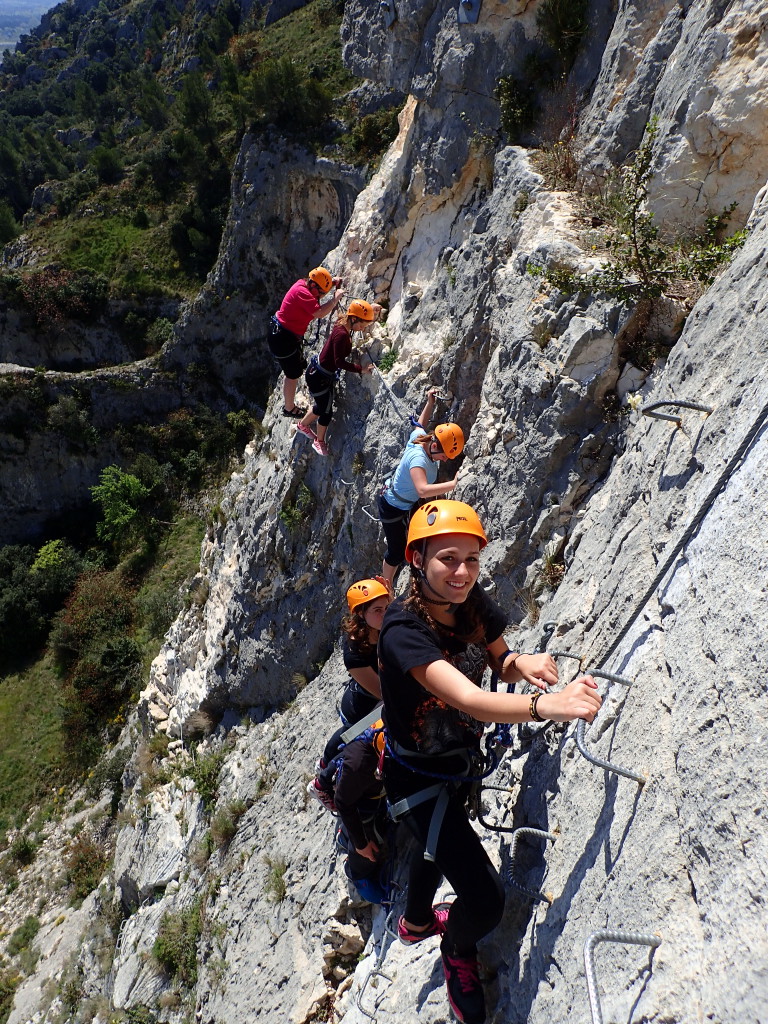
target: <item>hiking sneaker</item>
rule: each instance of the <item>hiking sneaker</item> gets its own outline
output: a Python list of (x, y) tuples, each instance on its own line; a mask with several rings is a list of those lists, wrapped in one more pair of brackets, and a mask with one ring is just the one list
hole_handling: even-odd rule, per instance
[(441, 943), (441, 955), (446, 982), (448, 1001), (457, 1019), (464, 1024), (484, 1024), (486, 1017), (484, 993), (479, 976), (478, 964), (476, 955), (468, 957), (453, 956), (448, 953), (446, 940), (444, 937)]
[(337, 815), (337, 810), (332, 796), (320, 787), (317, 779), (312, 779), (307, 786), (307, 793), (319, 802), (326, 809), (333, 815)]
[(314, 451), (322, 456), (328, 456), (328, 447), (326, 443), (317, 438), (314, 439), (312, 446)]
[(296, 424), (296, 431), (311, 440), (314, 440), (316, 437), (315, 432), (309, 427), (300, 422)]
[(306, 412), (306, 408), (294, 404), (293, 409), (289, 410), (283, 406), (282, 415), (285, 417), (296, 419), (302, 419)]
[(411, 945), (430, 937), (444, 934), (450, 906), (433, 907), (433, 921), (425, 930), (416, 932), (406, 927), (403, 916), (399, 918), (397, 930), (398, 936), (401, 942)]

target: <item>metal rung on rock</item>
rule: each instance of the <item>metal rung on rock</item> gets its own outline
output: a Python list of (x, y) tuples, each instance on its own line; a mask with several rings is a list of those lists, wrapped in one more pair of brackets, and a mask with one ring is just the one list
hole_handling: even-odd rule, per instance
[(376, 958), (375, 965), (366, 977), (361, 987), (356, 1000), (357, 1006), (362, 1014), (372, 1020), (375, 1020), (375, 1012), (368, 1011), (362, 1004), (363, 997), (369, 981), (376, 975), (391, 983), (393, 979), (381, 970), (386, 953), (386, 941), (387, 935), (396, 940), (398, 936), (393, 922), (397, 912), (393, 904), (385, 920), (384, 931), (379, 952)]
[(631, 932), (618, 931), (603, 929), (589, 935), (584, 946), (584, 956), (585, 970), (593, 1024), (603, 1024), (603, 1019), (593, 959), (593, 953), (596, 946), (601, 942), (610, 942), (626, 944), (646, 945), (655, 949), (660, 945), (662, 940), (660, 936)]
[[(587, 722), (583, 719), (579, 719), (577, 723), (576, 734), (577, 747), (584, 758), (591, 763), (608, 771), (635, 780), (640, 786), (644, 786), (647, 781), (646, 776), (621, 767), (591, 754), (587, 748), (585, 739)], [(591, 675), (609, 679), (627, 686), (633, 685), (631, 681), (619, 676), (599, 670), (586, 670), (583, 675)]]
[(550, 832), (528, 827), (521, 827), (513, 831), (510, 848), (508, 869), (506, 878), (509, 885), (540, 902), (552, 904), (552, 894), (545, 894), (527, 887), (515, 879), (513, 875), (515, 858), (518, 840), (520, 836), (525, 835), (543, 839), (552, 842), (556, 841), (556, 836)]
[(653, 403), (645, 407), (641, 410), (642, 414), (651, 418), (661, 419), (673, 422), (680, 426), (682, 425), (681, 417), (658, 412), (656, 410), (666, 407), (688, 409), (702, 412), (708, 415), (714, 411), (713, 407), (708, 406), (698, 403), (680, 400), (669, 400)]
[(362, 1004), (362, 999), (369, 981), (375, 976), (380, 977), (391, 983), (393, 979), (378, 968), (374, 968), (367, 976), (360, 989), (357, 999), (357, 1006), (361, 1013), (370, 1019), (375, 1021), (375, 1012), (368, 1011)]
[[(583, 718), (577, 721), (576, 738), (577, 747), (586, 760), (595, 765), (613, 773), (632, 779), (643, 787), (647, 781), (646, 776), (621, 767), (598, 757), (590, 753), (586, 746), (586, 722)], [(583, 675), (592, 675), (628, 686), (632, 686), (632, 681), (615, 674), (596, 669), (587, 669)]]

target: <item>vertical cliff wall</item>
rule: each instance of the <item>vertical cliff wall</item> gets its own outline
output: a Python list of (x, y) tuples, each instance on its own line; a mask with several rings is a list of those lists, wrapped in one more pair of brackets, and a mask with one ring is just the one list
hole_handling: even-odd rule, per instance
[[(348, 3), (344, 29), (348, 62), (412, 94), (401, 116), (401, 134), (356, 204), (329, 265), (349, 279), (353, 293), (386, 299), (390, 314), (376, 341), (398, 355), (385, 379), (346, 380), (329, 437), (332, 457), (318, 459), (280, 416), (277, 394), (204, 543), (195, 602), (174, 624), (140, 704), (145, 734), (164, 730), (173, 740), (159, 774), (139, 755), (129, 768), (113, 873), (86, 906), (54, 956), (62, 908), (51, 900), (40, 938), (52, 952), (16, 996), (10, 1024), (67, 1013), (63, 998), (42, 995), (78, 971), (85, 996), (120, 1011), (151, 1009), (161, 1020), (248, 1021), (445, 1021), (448, 1014), (436, 945), (392, 946), (381, 919), (347, 887), (328, 815), (303, 796), (345, 677), (336, 643), (344, 587), (379, 565), (383, 540), (363, 509), (394, 465), (406, 435), (405, 416), (434, 384), (442, 390), (439, 417), (458, 419), (469, 436), (457, 496), (480, 507), (492, 541), (484, 553), (483, 578), (520, 624), (508, 637), (521, 650), (540, 646), (546, 621), (557, 624), (548, 648), (581, 658), (559, 660), (565, 679), (580, 665), (620, 674), (632, 685), (602, 681), (605, 705), (584, 738), (588, 751), (644, 777), (642, 784), (587, 762), (577, 748), (574, 725), (523, 731), (482, 799), (487, 822), (549, 830), (554, 843), (522, 843), (511, 866), (509, 835), (480, 830), (509, 887), (504, 922), (480, 948), (491, 1020), (503, 1024), (590, 1020), (582, 949), (588, 936), (604, 927), (659, 935), (659, 948), (599, 945), (595, 963), (605, 1021), (759, 1023), (768, 1004), (764, 926), (766, 729), (766, 478), (768, 206), (761, 167), (747, 160), (735, 191), (752, 230), (741, 252), (695, 306), (671, 352), (647, 377), (629, 362), (627, 341), (639, 328), (632, 303), (547, 287), (527, 267), (563, 260), (586, 269), (594, 263), (570, 195), (548, 190), (523, 149), (498, 145), (460, 116), (461, 106), (493, 115), (493, 84), (535, 32), (535, 5), (484, 1), (477, 26), (458, 25), (454, 3), (401, 4), (389, 35), (368, 4)], [(612, 30), (604, 8), (602, 63), (573, 72), (595, 84), (580, 124), (589, 159), (621, 158), (637, 145), (646, 116), (666, 108), (662, 85), (676, 67), (691, 96), (711, 86), (710, 42), (732, 57), (741, 44), (735, 24), (756, 25), (749, 74), (759, 77), (762, 31), (749, 4), (620, 5)], [(197, 943), (197, 978), (185, 985), (161, 972), (150, 954), (164, 914), (178, 915), (200, 900), (206, 910)], [(218, 723), (194, 756), (222, 755), (217, 797), (205, 809), (188, 777), (190, 756), (179, 742), (199, 726), (201, 707)], [(639, 402), (690, 400), (712, 411), (680, 410), (678, 423), (648, 419), (605, 400), (617, 389), (639, 391)], [(672, 157), (684, 136), (660, 131), (653, 199), (660, 209), (679, 181)], [(233, 839), (217, 845), (206, 838), (212, 816), (238, 799), (248, 802)], [(119, 933), (108, 912), (113, 886), (127, 915), (107, 966), (98, 959), (99, 922)], [(729, 131), (738, 132), (738, 78), (718, 78), (717, 108), (732, 111)], [(540, 582), (545, 555), (564, 555), (565, 574), (556, 592)], [(705, 179), (718, 201), (730, 172), (713, 164)], [(302, 486), (311, 498), (298, 525), (280, 512), (294, 507)], [(222, 267), (240, 250), (235, 221)], [(518, 885), (549, 893), (549, 902), (534, 902)], [(748, 91), (749, 120), (766, 114)], [(641, 89), (645, 114), (627, 98)], [(703, 206), (679, 207), (694, 222)], [(386, 979), (370, 973), (382, 957)]]

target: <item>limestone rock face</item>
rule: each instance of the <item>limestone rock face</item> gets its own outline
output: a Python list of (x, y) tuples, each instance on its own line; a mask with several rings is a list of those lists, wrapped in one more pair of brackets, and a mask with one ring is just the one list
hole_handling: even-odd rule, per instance
[(762, 4), (735, 4), (727, 8), (711, 3), (678, 4), (663, 0), (649, 4), (631, 2), (621, 5), (604, 52), (600, 71), (580, 133), (585, 146), (583, 174), (622, 163), (640, 143), (648, 117), (658, 117), (659, 140), (656, 146), (656, 172), (651, 191), (652, 207), (660, 218), (683, 227), (700, 226), (707, 214), (719, 214), (734, 202), (733, 224), (744, 225), (758, 190), (762, 187), (768, 142), (768, 100), (764, 70), (768, 56), (767, 12)]

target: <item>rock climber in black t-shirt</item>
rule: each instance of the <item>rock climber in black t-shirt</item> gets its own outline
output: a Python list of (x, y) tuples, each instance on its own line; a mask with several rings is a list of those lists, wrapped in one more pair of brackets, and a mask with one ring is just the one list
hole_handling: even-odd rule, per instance
[[(441, 952), (449, 1001), (458, 1019), (466, 1024), (482, 1024), (486, 1019), (484, 995), (478, 972), (476, 943), (501, 921), (505, 894), (498, 875), (468, 819), (465, 804), (469, 786), (460, 778), (474, 773), (469, 761), (479, 749), (484, 723), (592, 720), (602, 702), (592, 677), (579, 678), (557, 693), (546, 688), (559, 680), (556, 666), (549, 654), (527, 655), (509, 651), (503, 636), (507, 617), (477, 583), (481, 552), (487, 541), (480, 519), (468, 504), (450, 500), (433, 500), (415, 511), (409, 527), (405, 557), (413, 569), (409, 596), (395, 600), (386, 611), (379, 639), (380, 676), (388, 745), (383, 777), (392, 814), (406, 822), (422, 852), (411, 860), (405, 912), (397, 927), (400, 940), (411, 944), (432, 935), (442, 935)], [(489, 661), (507, 684), (522, 680), (541, 688), (534, 696), (481, 690), (483, 674)], [(431, 906), (442, 875), (457, 895), (449, 911)], [(435, 780), (437, 774), (454, 777), (452, 781)]]

